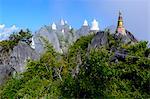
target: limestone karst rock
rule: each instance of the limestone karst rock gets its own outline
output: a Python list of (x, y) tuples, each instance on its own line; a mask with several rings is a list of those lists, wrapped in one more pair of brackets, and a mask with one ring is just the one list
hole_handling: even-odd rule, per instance
[(3, 51), (2, 52), (3, 47), (0, 46), (1, 51), (0, 52), (0, 84), (4, 83), (8, 77), (14, 73), (14, 72), (18, 72), (19, 73), (25, 71), (25, 66), (28, 59), (35, 60), (39, 59), (39, 54), (38, 54), (27, 44), (23, 42), (19, 42), (13, 49), (8, 51), (9, 52)]
[(76, 31), (76, 37), (79, 38), (80, 36), (84, 36), (89, 34), (90, 32), (90, 27), (88, 26), (82, 26), (81, 28)]
[(43, 27), (38, 31), (36, 33), (33, 37), (35, 44), (35, 50), (36, 52), (41, 54), (42, 53), (44, 52), (44, 44), (45, 44), (42, 38), (42, 37), (46, 39), (50, 42), (51, 42), (53, 46), (56, 50), (56, 51), (61, 52), (60, 46), (59, 42), (58, 37), (55, 30), (52, 30), (50, 26), (45, 26)]
[(93, 38), (91, 42), (88, 47), (88, 51), (89, 50), (93, 48), (97, 48), (101, 46), (106, 45), (108, 42), (108, 34), (103, 31), (99, 32), (97, 32), (95, 36)]
[(68, 46), (76, 40), (75, 37), (76, 39), (75, 34), (75, 32), (70, 25), (67, 24), (67, 21), (64, 21), (62, 18), (59, 23), (55, 24), (54, 22), (52, 25), (53, 26), (44, 26), (39, 30), (37, 31), (33, 37), (34, 39), (35, 44), (35, 48), (36, 52), (40, 53), (41, 54), (45, 51), (44, 48), (44, 43), (42, 39), (40, 38), (42, 37), (49, 41), (49, 44), (50, 42), (53, 46), (55, 50), (56, 49), (57, 52), (62, 53), (67, 52)]
[[(53, 23), (52, 25), (44, 26), (39, 30), (37, 31), (33, 37), (35, 49), (36, 51), (37, 52), (41, 54), (44, 52), (44, 43), (41, 38), (42, 37), (43, 37), (49, 41), (49, 43), (51, 43), (56, 50), (58, 52), (62, 53), (66, 53), (69, 46), (70, 45), (75, 41), (82, 36), (85, 36), (91, 33), (95, 33), (100, 30), (99, 29), (98, 23), (95, 19), (93, 22), (93, 24), (91, 28), (88, 23), (87, 20), (84, 21), (82, 27), (77, 30), (73, 29), (68, 23), (68, 22), (63, 19), (62, 19), (57, 23)], [(92, 28), (92, 31), (91, 29)]]

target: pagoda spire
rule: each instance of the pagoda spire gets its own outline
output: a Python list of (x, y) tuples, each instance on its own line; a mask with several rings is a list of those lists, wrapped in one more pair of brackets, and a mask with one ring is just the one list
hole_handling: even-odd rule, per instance
[(119, 10), (119, 14), (117, 27), (116, 32), (123, 35), (126, 35), (125, 29), (123, 23), (123, 19), (122, 14)]
[(118, 24), (117, 28), (118, 27), (123, 28), (124, 26), (123, 27), (123, 22), (122, 13), (119, 11)]

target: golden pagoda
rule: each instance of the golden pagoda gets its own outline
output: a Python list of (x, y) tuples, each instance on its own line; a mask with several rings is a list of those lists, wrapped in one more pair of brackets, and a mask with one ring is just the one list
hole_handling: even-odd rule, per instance
[(119, 11), (119, 14), (117, 27), (116, 32), (117, 34), (126, 35), (126, 33), (123, 23), (122, 13)]

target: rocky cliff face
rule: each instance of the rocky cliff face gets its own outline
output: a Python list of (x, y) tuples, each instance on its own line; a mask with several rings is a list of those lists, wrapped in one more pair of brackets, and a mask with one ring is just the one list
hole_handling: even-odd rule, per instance
[(53, 47), (57, 50), (55, 51), (61, 52), (60, 44), (58, 38), (57, 33), (56, 35), (56, 31), (52, 30), (51, 27), (47, 26), (42, 27), (34, 36), (33, 39), (35, 43), (35, 51), (38, 53), (43, 53), (44, 51), (44, 42), (42, 38), (41, 37), (45, 38), (47, 40), (51, 43), (52, 43)]
[(106, 45), (108, 42), (108, 33), (106, 33), (103, 31), (99, 32), (97, 32), (95, 36), (93, 38), (91, 42), (88, 47), (88, 51), (89, 50), (93, 48), (97, 48), (101, 46)]
[(126, 29), (126, 33), (129, 39), (133, 42), (138, 42), (138, 41), (134, 36), (132, 33), (127, 30)]
[(25, 66), (28, 59), (37, 60), (39, 57), (39, 55), (27, 44), (23, 42), (19, 42), (12, 50), (7, 51), (3, 51), (3, 49), (4, 48), (0, 47), (0, 84), (4, 83), (7, 78), (15, 72), (23, 72), (25, 70)]
[[(126, 35), (122, 36), (124, 35), (116, 35), (116, 37), (121, 37), (123, 42), (127, 43), (130, 42), (134, 43), (138, 42), (138, 41), (130, 31), (126, 30), (125, 31)], [(107, 30), (111, 33), (109, 34), (117, 34), (116, 31), (116, 27), (112, 25), (113, 26), (108, 26), (108, 27), (104, 29)]]
[(83, 26), (78, 30), (76, 32), (76, 37), (78, 38), (82, 36), (88, 35), (90, 32), (90, 26)]
[(69, 45), (73, 43), (76, 39), (75, 30), (71, 28), (70, 27), (69, 25), (65, 24), (61, 25), (63, 24), (58, 24), (56, 28), (54, 30), (53, 27), (49, 26), (45, 26), (41, 28), (41, 29), (37, 31), (35, 35), (34, 34), (33, 39), (35, 44), (35, 48), (36, 52), (41, 54), (45, 51), (44, 48), (45, 44), (44, 46), (44, 42), (41, 38), (41, 37), (49, 41), (49, 43), (51, 43), (57, 52), (64, 53), (66, 53)]
[[(138, 42), (136, 38), (135, 38), (133, 34), (126, 30), (126, 35), (121, 35), (121, 34), (119, 35), (115, 33), (115, 34), (109, 31), (105, 31), (97, 32), (91, 41), (91, 42), (88, 47), (88, 51), (89, 51), (94, 48), (101, 48), (99, 47), (103, 46), (109, 45), (110, 34), (111, 36), (115, 41), (119, 40), (118, 44), (119, 43), (128, 44), (134, 44)], [(128, 55), (128, 53), (125, 49), (121, 48), (121, 49), (114, 46), (110, 46), (112, 47), (108, 46), (110, 47), (109, 49), (114, 52), (114, 56), (112, 57), (111, 57), (110, 61), (118, 62), (116, 61), (120, 60), (124, 61), (126, 56)], [(136, 60), (136, 57), (132, 56), (134, 60), (135, 58)]]
[(70, 45), (74, 42), (79, 38), (82, 36), (86, 36), (87, 35), (91, 32), (92, 33), (96, 33), (96, 31), (92, 31), (90, 30), (90, 26), (82, 26), (80, 29), (76, 30), (75, 30), (72, 28), (67, 24), (66, 23), (60, 24), (59, 23), (55, 25), (53, 22), (52, 26), (43, 26), (40, 30), (39, 29), (36, 33), (33, 38), (35, 44), (35, 48), (36, 52), (42, 54), (44, 51), (44, 43), (42, 39), (40, 38), (42, 37), (48, 40), (53, 46), (56, 50), (58, 52), (63, 53), (67, 53), (67, 50), (69, 46)]

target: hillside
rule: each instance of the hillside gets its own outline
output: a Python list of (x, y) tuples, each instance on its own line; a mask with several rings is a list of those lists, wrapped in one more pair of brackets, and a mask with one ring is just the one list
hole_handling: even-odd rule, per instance
[[(48, 40), (49, 43), (52, 43), (53, 46), (56, 51), (60, 53), (67, 53), (68, 49), (69, 46), (79, 38), (82, 36), (85, 36), (92, 33), (96, 33), (97, 32), (96, 30), (98, 27), (98, 23), (97, 22), (92, 25), (92, 26), (89, 26), (86, 20), (85, 21), (82, 26), (78, 29), (75, 29), (68, 24), (65, 20), (61, 19), (57, 24), (54, 23), (50, 25), (44, 26), (41, 27), (35, 34), (34, 36), (33, 34), (33, 38), (32, 42), (34, 42), (34, 47), (35, 51), (41, 55), (42, 54), (45, 52), (44, 45), (44, 43), (43, 38)], [(97, 28), (96, 26), (96, 28), (94, 27), (93, 26), (95, 26), (96, 23)], [(92, 28), (93, 30), (89, 29)]]
[[(46, 51), (40, 58), (40, 59), (35, 61), (31, 60), (28, 62), (26, 71), (13, 77), (5, 84), (1, 88), (0, 95), (2, 99), (9, 98), (50, 98), (48, 99), (55, 98), (101, 98), (113, 97), (136, 98), (143, 98), (150, 97), (150, 71), (149, 73), (150, 67), (150, 50), (147, 46), (147, 42), (145, 42), (127, 43), (121, 41), (122, 38), (116, 40), (116, 36), (114, 34), (110, 34), (109, 31), (102, 31), (101, 33), (93, 34), (81, 37), (69, 47), (67, 54), (59, 54), (46, 39)], [(96, 37), (99, 36), (99, 38)]]
[(94, 19), (90, 27), (86, 19), (80, 29), (76, 30), (71, 27), (66, 21), (62, 20), (59, 23), (45, 26), (42, 27), (33, 35), (28, 29), (24, 31), (22, 30), (9, 36), (9, 39), (0, 42), (0, 84), (1, 82), (0, 91), (0, 99), (12, 99), (17, 98), (29, 99), (40, 98), (44, 99), (67, 98), (76, 98), (78, 99), (95, 98), (150, 98), (150, 49), (148, 46), (148, 42), (144, 41), (139, 41), (135, 38), (133, 34), (124, 27), (122, 14), (119, 11), (118, 23), (116, 28), (113, 26), (108, 27), (104, 30), (100, 30), (99, 27), (98, 22)]

